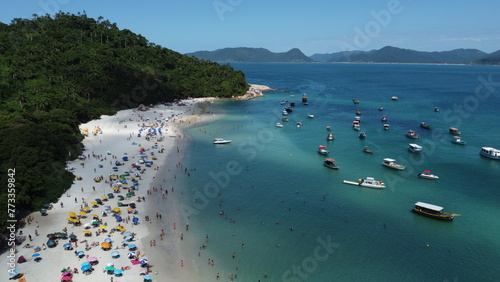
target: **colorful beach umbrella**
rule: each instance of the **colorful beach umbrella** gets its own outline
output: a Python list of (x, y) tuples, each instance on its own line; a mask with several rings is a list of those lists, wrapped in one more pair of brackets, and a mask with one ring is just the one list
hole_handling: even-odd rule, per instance
[(128, 245), (128, 248), (131, 249), (135, 249), (136, 247), (136, 245), (135, 244), (132, 244)]
[(82, 265), (81, 268), (82, 271), (86, 271), (90, 269), (92, 266), (89, 264), (85, 265)]
[(107, 237), (109, 238), (105, 238), (104, 241), (105, 242), (111, 243), (112, 242), (111, 238)]
[(38, 253), (33, 254), (31, 257), (36, 258), (36, 257), (40, 257), (41, 255)]
[(86, 259), (88, 260), (86, 261), (91, 262), (95, 262), (99, 260), (95, 257), (90, 257)]
[(116, 258), (120, 257), (120, 253), (117, 251), (113, 251), (111, 254), (112, 258)]

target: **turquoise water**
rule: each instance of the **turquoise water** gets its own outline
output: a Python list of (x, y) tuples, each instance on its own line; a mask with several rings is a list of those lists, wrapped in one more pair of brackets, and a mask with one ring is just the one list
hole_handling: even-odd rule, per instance
[[(500, 68), (479, 66), (344, 64), (233, 64), (234, 68), (244, 71), (249, 82), (266, 85), (280, 90), (249, 101), (215, 102), (210, 109), (223, 117), (218, 121), (187, 130), (190, 142), (184, 163), (191, 171), (191, 176), (179, 176), (182, 186), (184, 206), (190, 215), (190, 233), (185, 239), (208, 247), (192, 260), (209, 282), (219, 272), (226, 282), (228, 273), (237, 273), (237, 281), (385, 281), (499, 281), (500, 245), (500, 162), (480, 157), (478, 153), (483, 145), (500, 148), (498, 107), (500, 100)], [(411, 213), (413, 203), (422, 201), (445, 207), (445, 211), (462, 214), (452, 222), (442, 222)], [(343, 184), (343, 180), (355, 181), (370, 176), (385, 182), (388, 188), (379, 190)], [(283, 128), (276, 128), (274, 124), (281, 121), (281, 100), (296, 101), (296, 107)], [(325, 168), (322, 164), (324, 157), (317, 153), (317, 146), (323, 144), (341, 167), (338, 171)], [(408, 166), (404, 172), (391, 170), (380, 165), (383, 158), (392, 158)], [(460, 129), (467, 146), (452, 145), (448, 128), (453, 126)], [(361, 110), (361, 131), (366, 132), (368, 138), (361, 140), (351, 126), (357, 108)], [(423, 170), (430, 170), (441, 178), (435, 181), (418, 178), (417, 174)], [(419, 143), (424, 149), (421, 155), (410, 154), (407, 149), (409, 143)], [(232, 144), (215, 146), (211, 142), (215, 136), (233, 140)], [(404, 134), (410, 128), (421, 134), (418, 140), (407, 139)], [(383, 130), (381, 115), (389, 115), (390, 130)], [(327, 126), (331, 126), (335, 141), (326, 141)], [(301, 105), (300, 100), (303, 92), (309, 95), (309, 105)], [(421, 121), (431, 125), (432, 130), (418, 128)], [(367, 145), (376, 152), (370, 155), (361, 151)], [(215, 266), (208, 266), (207, 258), (215, 260)], [(297, 121), (304, 123), (301, 128), (294, 127)], [(391, 96), (399, 96), (399, 102), (392, 101)], [(361, 101), (356, 106), (352, 101), (353, 97)], [(310, 112), (316, 116), (311, 120), (307, 116)], [(205, 234), (209, 236), (209, 242), (205, 244)]]

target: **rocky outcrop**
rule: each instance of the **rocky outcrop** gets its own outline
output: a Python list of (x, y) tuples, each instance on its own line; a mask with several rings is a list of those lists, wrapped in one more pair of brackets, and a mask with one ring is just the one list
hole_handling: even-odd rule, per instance
[(262, 85), (250, 84), (250, 88), (249, 89), (245, 94), (241, 96), (233, 97), (234, 100), (247, 100), (262, 96), (264, 95), (263, 92), (277, 90), (264, 85)]

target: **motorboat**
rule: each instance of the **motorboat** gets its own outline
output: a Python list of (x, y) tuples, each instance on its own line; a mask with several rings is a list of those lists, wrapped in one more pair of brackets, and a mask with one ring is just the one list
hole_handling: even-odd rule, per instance
[(490, 147), (482, 147), (480, 154), (485, 157), (497, 160), (500, 160), (500, 150)]
[(379, 107), (379, 111), (383, 111), (384, 109), (384, 108), (381, 104)]
[(387, 115), (383, 115), (381, 119), (382, 122), (386, 122), (388, 119)]
[(355, 104), (359, 104), (359, 100), (357, 99), (352, 99), (353, 103)]
[(231, 141), (233, 140), (228, 140), (221, 138), (215, 138), (213, 142), (213, 144), (225, 144), (233, 142)]
[(385, 184), (384, 182), (375, 180), (373, 177), (368, 177), (365, 179), (358, 179), (358, 181), (357, 182), (345, 180), (342, 182), (346, 184), (356, 185), (369, 188), (381, 189), (385, 188)]
[(331, 131), (331, 126), (328, 126), (326, 127), (327, 131)]
[(326, 139), (329, 141), (331, 141), (335, 139), (334, 135), (331, 133), (327, 135)]
[(296, 127), (299, 128), (303, 125), (302, 124), (301, 122), (296, 122)]
[(382, 165), (383, 165), (389, 168), (397, 170), (404, 170), (406, 166), (405, 165), (397, 164), (394, 162), (397, 160), (389, 158), (385, 158), (383, 161)]
[(418, 133), (416, 133), (416, 132), (412, 130), (408, 130), (406, 133), (406, 136), (412, 139), (418, 139), (419, 137)]
[(455, 135), (460, 135), (461, 133), (459, 130), (459, 129), (452, 127), (449, 128), (449, 133)]
[(418, 145), (419, 144), (410, 143), (408, 149), (410, 152), (417, 153), (421, 153), (422, 151), (422, 146)]
[(282, 117), (282, 121), (284, 122), (288, 122), (290, 120), (286, 117)]
[(284, 100), (279, 103), (282, 105), (283, 105), (287, 102)]
[(276, 125), (275, 126), (279, 128), (282, 128), (283, 126), (284, 125), (280, 123), (276, 123)]
[(423, 172), (418, 174), (418, 178), (419, 177), (427, 179), (431, 179), (434, 180), (439, 179), (439, 177), (431, 173), (432, 172), (428, 170), (424, 170)]
[(385, 124), (383, 125), (384, 129), (384, 130), (388, 130), (390, 126), (389, 124)]
[(354, 122), (353, 120), (352, 126), (354, 130), (359, 131), (360, 129), (360, 122), (355, 120)]
[(426, 122), (421, 122), (420, 125), (421, 128), (427, 129), (431, 129), (431, 126), (425, 123)]
[(443, 212), (444, 207), (437, 206), (435, 205), (422, 202), (418, 202), (414, 204), (413, 212), (422, 215), (436, 219), (450, 221), (454, 220), (456, 216), (460, 216), (457, 214)]
[(288, 114), (288, 112), (285, 108), (282, 112), (283, 117), (284, 116), (287, 116)]
[(302, 97), (302, 102), (304, 105), (308, 105), (308, 97), (306, 93), (304, 93)]
[(329, 151), (325, 148), (327, 147), (323, 145), (319, 145), (318, 149), (318, 153), (322, 155), (328, 155), (329, 153)]
[(454, 136), (451, 141), (452, 143), (461, 145), (465, 145), (466, 143), (466, 142), (462, 140), (460, 136)]
[(326, 158), (324, 161), (324, 166), (325, 166), (331, 169), (339, 169), (340, 167), (339, 165), (334, 163), (335, 160), (331, 158)]
[(361, 117), (359, 116), (355, 116), (354, 119), (355, 121), (359, 121), (360, 122), (361, 121)]
[(435, 107), (434, 110), (435, 112), (439, 112), (440, 111), (439, 107)]
[(396, 101), (398, 101), (399, 97), (398, 99), (398, 96), (393, 96), (392, 95), (391, 100)]
[(294, 107), (295, 106), (295, 102), (293, 101), (290, 102), (290, 107)]
[(308, 118), (314, 118), (314, 115), (312, 114), (308, 114)]
[(360, 110), (358, 110), (360, 109), (356, 110), (356, 115), (358, 115), (358, 116), (362, 114)]
[(365, 139), (366, 137), (366, 133), (365, 132), (361, 132), (358, 137), (360, 138), (358, 139)]
[(363, 152), (367, 153), (372, 154), (375, 152), (367, 147), (369, 146), (365, 146), (363, 150)]
[[(284, 109), (288, 112), (288, 113), (293, 112), (293, 107), (291, 106)], [(292, 104), (291, 102), (290, 104)]]

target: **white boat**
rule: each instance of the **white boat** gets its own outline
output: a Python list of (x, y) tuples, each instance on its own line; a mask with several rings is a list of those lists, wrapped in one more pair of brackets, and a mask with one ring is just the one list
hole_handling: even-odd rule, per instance
[(432, 172), (428, 170), (424, 170), (423, 172), (418, 174), (418, 176), (422, 178), (436, 180), (434, 179), (439, 179), (439, 177), (431, 173)]
[(397, 96), (393, 96), (392, 95), (391, 100), (396, 101), (398, 101), (399, 98)]
[(228, 140), (221, 138), (215, 138), (213, 142), (213, 144), (225, 144), (233, 142), (231, 141), (233, 140)]
[(465, 145), (466, 143), (466, 142), (462, 140), (460, 136), (454, 136), (451, 141), (452, 143), (461, 145)]
[(385, 158), (382, 164), (387, 167), (392, 169), (399, 170), (404, 170), (406, 166), (404, 165), (396, 164), (395, 161), (396, 161), (395, 159)]
[(365, 139), (366, 137), (366, 133), (365, 132), (361, 132), (358, 137), (360, 138), (358, 139)]
[(282, 113), (283, 116), (287, 116), (288, 115), (288, 111), (287, 110), (283, 110)]
[(323, 145), (319, 145), (318, 149), (318, 153), (324, 155), (328, 155), (329, 153), (329, 151), (325, 148), (327, 147)]
[(388, 119), (387, 115), (383, 115), (381, 119), (382, 122), (386, 122)]
[(417, 153), (421, 153), (422, 151), (422, 146), (418, 145), (419, 144), (410, 143), (408, 149), (410, 152)]
[(482, 147), (480, 154), (485, 157), (497, 160), (500, 160), (500, 150), (490, 147)]
[(290, 120), (286, 117), (282, 117), (282, 121), (284, 122), (288, 122)]
[(282, 105), (283, 105), (287, 102), (284, 100), (279, 103)]
[(314, 115), (312, 114), (308, 114), (308, 118), (314, 118)]
[(296, 125), (297, 128), (299, 128), (303, 125), (302, 124), (301, 122), (297, 122)]
[(418, 139), (419, 137), (418, 133), (414, 132), (416, 131), (410, 130), (406, 132), (406, 136), (412, 139)]
[(275, 126), (279, 128), (282, 128), (283, 126), (284, 125), (280, 123), (276, 123), (276, 125)]
[(383, 127), (384, 125), (384, 130), (388, 130), (390, 126), (389, 124), (384, 124)]
[(365, 179), (358, 179), (358, 181), (356, 182), (344, 180), (343, 183), (347, 184), (356, 185), (369, 188), (381, 189), (385, 188), (385, 184), (384, 182), (375, 180), (373, 177), (368, 177)]
[(333, 139), (335, 138), (334, 135), (331, 133), (327, 135), (326, 139), (329, 141), (335, 140)]
[(353, 129), (357, 131), (361, 130), (360, 129), (360, 125), (359, 124), (355, 124), (354, 126), (353, 124)]

